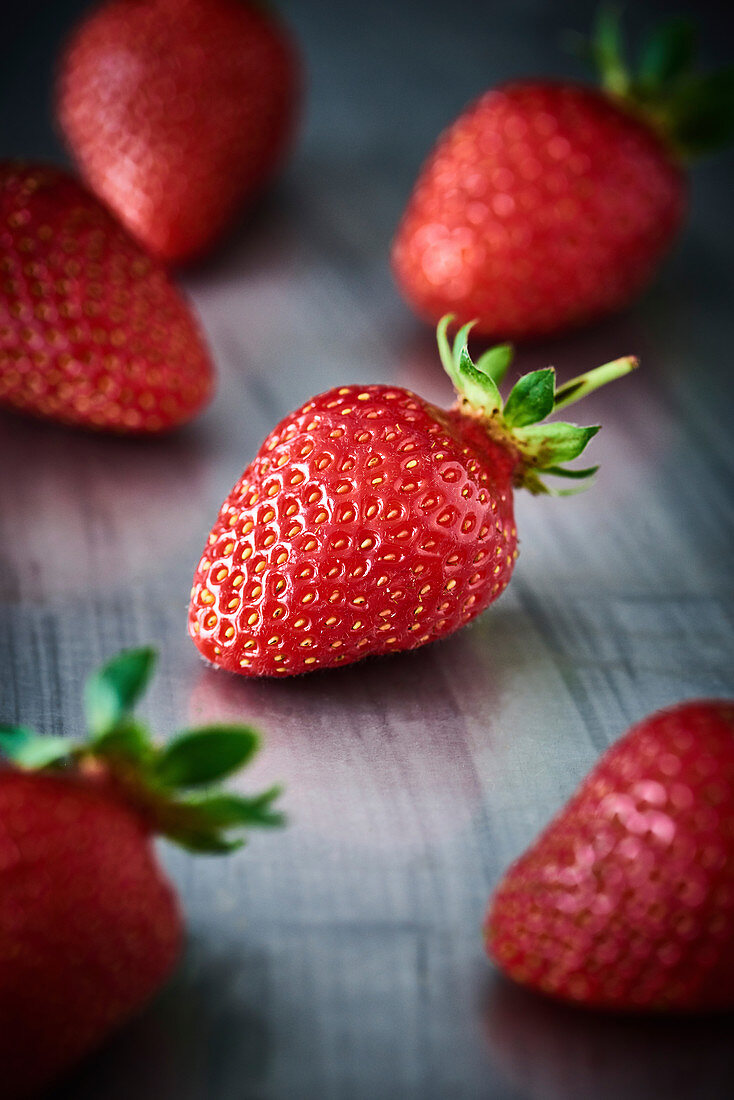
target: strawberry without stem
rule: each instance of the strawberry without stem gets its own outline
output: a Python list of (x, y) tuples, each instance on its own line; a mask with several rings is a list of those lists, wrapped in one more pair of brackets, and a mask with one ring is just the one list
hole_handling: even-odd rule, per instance
[(215, 664), (245, 675), (285, 675), (352, 662), (364, 656), (410, 649), (449, 634), (484, 610), (507, 586), (514, 566), (517, 539), (513, 516), (513, 485), (548, 493), (542, 473), (581, 478), (594, 472), (566, 470), (561, 464), (578, 456), (598, 428), (539, 421), (635, 366), (632, 358), (618, 360), (556, 389), (552, 368), (522, 377), (503, 404), (496, 383), (510, 363), (510, 348), (492, 348), (475, 366), (465, 344), (471, 324), (460, 330), (451, 349), (446, 338), (448, 316), (437, 330), (442, 360), (460, 395), (455, 409), (443, 411), (404, 389), (385, 385), (340, 387), (313, 399), (278, 424), (223, 504), (194, 577), (188, 628), (202, 654)]
[(247, 762), (258, 748), (257, 734), (243, 726), (211, 726), (183, 733), (163, 748), (153, 746), (145, 729), (130, 714), (152, 671), (154, 656), (150, 649), (124, 652), (94, 676), (86, 686), (90, 740), (36, 737), (23, 727), (0, 726), (0, 748), (15, 764), (0, 771), (0, 1058), (3, 1096), (10, 1100), (35, 1094), (143, 1005), (173, 970), (182, 942), (182, 920), (175, 894), (158, 864), (151, 841), (159, 833), (194, 851), (225, 852), (240, 844), (226, 835), (232, 828), (278, 824), (281, 817), (271, 809), (276, 788), (252, 798), (206, 789)]
[(46, 166), (6, 163), (0, 167), (0, 405), (73, 425), (119, 432), (157, 432), (185, 423), (207, 403), (213, 388), (213, 369), (199, 329), (187, 305), (161, 266), (149, 258), (98, 201), (66, 173)]
[(547, 80), (516, 81), (487, 92), (461, 115), (440, 138), (417, 181), (392, 247), (393, 270), (402, 294), (421, 316), (433, 322), (450, 309), (463, 321), (478, 317), (478, 331), (515, 338), (538, 337), (589, 321), (628, 304), (650, 280), (675, 237), (687, 204), (683, 157), (726, 141), (734, 118), (734, 80), (731, 73), (698, 76), (691, 71), (692, 44), (690, 27), (677, 22), (664, 28), (650, 40), (639, 73), (633, 76), (624, 65), (617, 23), (603, 19), (594, 48), (604, 79), (604, 91)]
[(693, 701), (661, 711), (640, 722), (608, 750), (569, 802), (530, 848), (507, 872), (492, 898), (485, 929), (489, 955), (515, 981), (552, 996), (596, 1008), (623, 1010), (707, 1011), (734, 1007), (734, 701)]
[(276, 168), (292, 132), (298, 86), (296, 53), (286, 33), (266, 7), (240, 0), (113, 0), (94, 11), (77, 30), (62, 58), (57, 111), (68, 143), (90, 185), (150, 251), (167, 261), (186, 261), (204, 251), (220, 235), (240, 205), (253, 199)]

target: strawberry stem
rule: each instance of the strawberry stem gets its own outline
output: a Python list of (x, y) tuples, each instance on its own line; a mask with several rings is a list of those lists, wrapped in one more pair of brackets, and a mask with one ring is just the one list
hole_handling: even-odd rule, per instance
[(579, 401), (595, 390), (635, 370), (639, 365), (639, 360), (633, 356), (625, 356), (600, 366), (565, 383), (555, 391), (553, 411), (557, 411)]

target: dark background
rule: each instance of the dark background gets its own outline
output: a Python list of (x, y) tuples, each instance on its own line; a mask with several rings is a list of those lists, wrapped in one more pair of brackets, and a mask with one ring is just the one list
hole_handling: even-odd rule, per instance
[[(101, 439), (5, 416), (0, 419), (0, 696), (3, 718), (57, 733), (80, 722), (80, 682), (89, 669), (122, 646), (154, 641), (161, 647), (160, 674), (144, 711), (161, 735), (201, 719), (251, 719), (268, 733), (266, 753), (245, 786), (283, 780), (291, 826), (224, 862), (163, 852), (187, 910), (191, 937), (184, 962), (167, 990), (53, 1096), (65, 1100), (392, 1100), (729, 1100), (734, 1072), (732, 1020), (648, 1021), (608, 1019), (547, 1004), (495, 980), (483, 956), (479, 928), (486, 900), (501, 872), (559, 807), (605, 746), (641, 715), (682, 697), (734, 695), (732, 425), (732, 153), (712, 157), (694, 168), (689, 222), (654, 287), (626, 313), (575, 335), (518, 350), (521, 370), (555, 363), (564, 378), (628, 351), (642, 355), (643, 371), (588, 401), (589, 422), (605, 422), (589, 460), (603, 465), (594, 490), (572, 501), (517, 500), (522, 552), (511, 587), (496, 607), (455, 638), (412, 655), (278, 684), (251, 683), (204, 670), (184, 632), (185, 605), (193, 567), (220, 502), (276, 419), (313, 393), (341, 382), (394, 381), (448, 402), (432, 335), (412, 317), (391, 284), (388, 245), (420, 164), (439, 132), (471, 98), (501, 78), (542, 73), (585, 78), (585, 67), (559, 47), (563, 29), (588, 30), (595, 6), (587, 3), (409, 3), (291, 0), (278, 5), (303, 46), (308, 90), (300, 142), (276, 185), (205, 264), (181, 276), (207, 331), (221, 379), (219, 397), (195, 425), (164, 441)], [(64, 34), (87, 5), (79, 0), (5, 2), (0, 39), (0, 154), (63, 159), (49, 107), (53, 62)], [(720, 3), (678, 4), (700, 23), (704, 61), (730, 62), (731, 20)], [(629, 38), (670, 12), (667, 3), (634, 3), (626, 15)]]

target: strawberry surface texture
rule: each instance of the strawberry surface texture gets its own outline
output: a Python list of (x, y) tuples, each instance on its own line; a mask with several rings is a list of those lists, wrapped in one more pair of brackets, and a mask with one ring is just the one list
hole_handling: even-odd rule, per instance
[(390, 386), (347, 387), (330, 390), (287, 417), (273, 432), (224, 505), (196, 574), (191, 613), (192, 635), (206, 657), (232, 670), (262, 674), (299, 671), (356, 660), (366, 652), (381, 653), (411, 648), (451, 632), (483, 610), (507, 586), (514, 564), (516, 541), (512, 495), (513, 457), (486, 437), (486, 433), (460, 414), (444, 413), (409, 392)]
[(647, 284), (674, 239), (687, 205), (685, 176), (672, 149), (635, 108), (592, 88), (548, 81), (521, 81), (490, 90), (476, 101), (443, 134), (419, 176), (393, 243), (392, 262), (397, 283), (405, 298), (423, 318), (434, 322), (450, 310), (463, 322), (476, 318), (478, 332), (520, 339), (543, 336), (583, 323), (625, 306)]
[[(509, 348), (492, 348), (475, 366), (465, 346), (469, 325), (457, 335), (452, 351), (447, 344), (445, 318), (439, 327), (440, 355), (460, 394), (456, 409), (442, 410), (407, 390), (384, 385), (338, 387), (309, 401), (276, 426), (223, 504), (195, 573), (189, 616), (190, 635), (204, 656), (214, 664), (245, 675), (284, 675), (349, 663), (369, 654), (395, 653), (445, 637), (483, 611), (502, 592), (511, 578), (517, 551), (517, 533), (513, 516), (513, 487), (524, 484), (534, 492), (548, 491), (537, 473), (547, 468), (558, 474), (557, 460), (575, 457), (597, 429), (536, 422), (562, 404), (566, 388), (555, 390), (553, 370), (534, 372), (518, 382), (504, 407), (491, 371), (508, 368)], [(606, 381), (630, 369), (631, 359), (613, 363)], [(561, 468), (560, 476), (578, 476)]]
[(296, 51), (288, 34), (265, 5), (237, 0), (112, 0), (93, 11), (74, 33), (62, 58), (58, 90), (58, 115), (66, 140), (90, 186), (150, 251), (166, 261), (187, 261), (205, 251), (231, 221), (238, 208), (253, 200), (279, 164), (293, 131), (300, 86)]
[(589, 1007), (622, 1011), (707, 1011), (734, 1008), (734, 701), (699, 701), (683, 703), (652, 715), (635, 726), (605, 753), (567, 805), (505, 875), (491, 901), (485, 928), (489, 955), (511, 979), (548, 995)]
[(213, 368), (200, 331), (190, 309), (160, 264), (152, 260), (94, 197), (68, 174), (48, 166), (7, 163), (0, 165), (0, 237), (2, 278), (0, 282), (0, 405), (77, 426), (126, 433), (151, 433), (173, 428), (191, 419), (208, 402), (213, 390)]

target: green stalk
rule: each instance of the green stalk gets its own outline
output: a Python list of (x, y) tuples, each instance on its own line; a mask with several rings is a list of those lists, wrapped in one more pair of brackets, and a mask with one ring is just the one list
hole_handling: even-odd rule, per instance
[(554, 412), (571, 405), (582, 399), (595, 390), (635, 370), (639, 365), (639, 360), (633, 356), (625, 356), (603, 365), (577, 377), (560, 386), (556, 391), (553, 406)]

